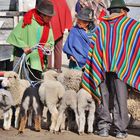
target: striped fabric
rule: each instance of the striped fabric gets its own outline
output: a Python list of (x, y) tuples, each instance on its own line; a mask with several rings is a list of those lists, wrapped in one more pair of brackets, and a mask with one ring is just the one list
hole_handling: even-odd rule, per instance
[(100, 96), (99, 92), (95, 92), (95, 91), (99, 85), (104, 79), (104, 72), (116, 72), (119, 79), (123, 80), (124, 82), (137, 89), (140, 90), (140, 23), (133, 19), (127, 17), (123, 15), (120, 15), (115, 17), (109, 18), (110, 17), (105, 17), (103, 22), (101, 22), (95, 33), (92, 38), (94, 42), (94, 47), (90, 49), (88, 57), (86, 64), (86, 68), (83, 77), (82, 83), (82, 87), (85, 89), (94, 96), (97, 101), (99, 101), (101, 97)]

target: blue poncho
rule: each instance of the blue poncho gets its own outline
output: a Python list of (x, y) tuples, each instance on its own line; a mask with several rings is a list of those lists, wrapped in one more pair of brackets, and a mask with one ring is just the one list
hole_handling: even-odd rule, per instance
[(81, 68), (85, 65), (87, 56), (88, 56), (88, 53), (90, 46), (91, 43), (85, 30), (81, 28), (80, 29), (77, 25), (75, 26), (71, 29), (71, 30), (67, 39), (64, 45), (63, 51), (64, 51), (65, 54), (66, 52), (68, 59), (71, 56), (73, 56), (76, 60), (80, 68), (81, 66)]

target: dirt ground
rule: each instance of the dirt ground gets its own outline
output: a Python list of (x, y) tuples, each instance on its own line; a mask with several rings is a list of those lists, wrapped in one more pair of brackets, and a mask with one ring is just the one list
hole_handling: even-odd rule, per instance
[[(24, 134), (21, 134), (17, 135), (18, 131), (16, 129), (12, 128), (8, 131), (6, 131), (1, 128), (0, 129), (0, 140), (88, 140), (86, 139), (91, 140), (116, 140), (116, 138), (112, 136), (106, 137), (108, 138), (103, 138), (93, 134), (87, 135), (89, 134), (87, 134), (80, 136), (78, 134), (71, 132), (67, 132), (59, 134), (53, 134), (45, 130), (41, 130), (41, 132), (36, 132), (32, 130), (28, 129), (25, 130)], [(140, 140), (140, 129), (131, 129), (130, 131), (129, 129), (129, 134), (127, 138), (124, 140)]]

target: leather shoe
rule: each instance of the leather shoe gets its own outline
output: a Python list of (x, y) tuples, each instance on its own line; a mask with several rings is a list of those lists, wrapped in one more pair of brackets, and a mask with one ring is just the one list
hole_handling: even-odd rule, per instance
[(123, 139), (127, 137), (128, 136), (127, 132), (117, 132), (116, 134), (116, 138), (121, 139)]
[(105, 129), (100, 129), (102, 130), (98, 131), (98, 135), (102, 137), (108, 137), (109, 135), (108, 129), (104, 128)]

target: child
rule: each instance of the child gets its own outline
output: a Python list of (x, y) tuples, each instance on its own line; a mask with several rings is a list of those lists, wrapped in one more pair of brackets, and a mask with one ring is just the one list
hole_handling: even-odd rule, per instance
[(78, 69), (84, 69), (89, 48), (90, 48), (91, 42), (88, 37), (87, 32), (88, 34), (90, 22), (93, 22), (94, 12), (92, 9), (86, 7), (80, 10), (77, 16), (77, 21), (76, 25), (72, 28), (66, 41), (63, 49), (64, 53), (66, 53), (69, 60), (69, 68)]

